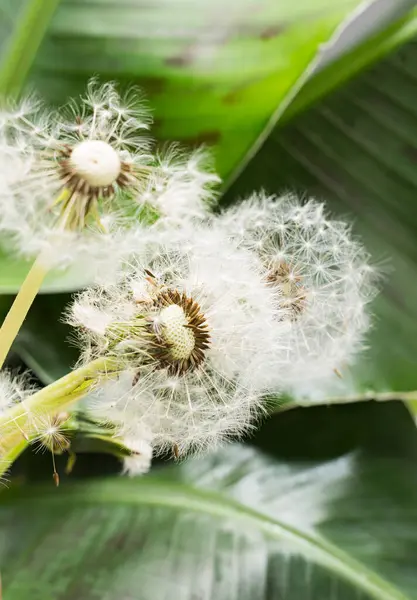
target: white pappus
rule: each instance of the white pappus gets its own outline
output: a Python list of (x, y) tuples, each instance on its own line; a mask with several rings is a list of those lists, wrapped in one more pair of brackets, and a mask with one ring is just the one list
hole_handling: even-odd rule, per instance
[(35, 392), (36, 387), (30, 384), (28, 376), (24, 374), (14, 376), (13, 374), (8, 371), (2, 371), (0, 374), (0, 416), (6, 413), (8, 409), (19, 403), (24, 402), (25, 399)]
[[(79, 329), (85, 362), (103, 354), (115, 358), (122, 372), (120, 379), (100, 386), (89, 396), (88, 409), (95, 418), (118, 426), (118, 436), (144, 441), (143, 431), (147, 432), (146, 443), (151, 444), (156, 453), (171, 450), (178, 458), (188, 451), (212, 447), (225, 438), (240, 434), (250, 428), (254, 417), (263, 409), (262, 394), (268, 390), (271, 350), (275, 349), (275, 368), (286, 368), (285, 330), (281, 340), (271, 336), (271, 322), (278, 317), (273, 292), (262, 280), (261, 265), (255, 254), (237, 248), (225, 239), (220, 231), (202, 227), (180, 240), (178, 235), (170, 245), (149, 247), (148, 255), (137, 258), (119, 281), (82, 292), (69, 310), (68, 322)], [(277, 364), (279, 354), (282, 358), (282, 365)]]
[[(0, 114), (0, 231), (22, 255), (32, 257), (41, 253), (48, 266), (66, 266), (78, 259), (95, 261), (99, 263), (116, 262), (134, 245), (140, 243), (150, 222), (159, 220), (158, 227), (203, 214), (211, 194), (210, 187), (219, 180), (209, 172), (201, 150), (189, 155), (180, 152), (175, 145), (160, 153), (155, 151), (148, 135), (151, 118), (138, 90), (133, 89), (121, 97), (113, 83), (100, 84), (94, 79), (89, 82), (85, 95), (58, 111), (47, 111), (39, 101), (30, 98)], [(132, 231), (132, 237), (126, 236), (127, 229)], [(190, 206), (195, 207), (190, 215)]]
[[(263, 265), (263, 277), (275, 295), (275, 302), (288, 325), (288, 367), (283, 376), (281, 371), (271, 371), (273, 385), (277, 374), (278, 381), (297, 397), (314, 398), (332, 388), (337, 378), (363, 348), (365, 335), (370, 326), (368, 304), (376, 294), (376, 273), (369, 261), (369, 255), (359, 241), (354, 238), (348, 223), (327, 217), (323, 204), (310, 200), (303, 204), (293, 195), (280, 197), (256, 195), (220, 216), (219, 226), (241, 247), (256, 253)], [(278, 331), (280, 336), (282, 323), (277, 321)]]

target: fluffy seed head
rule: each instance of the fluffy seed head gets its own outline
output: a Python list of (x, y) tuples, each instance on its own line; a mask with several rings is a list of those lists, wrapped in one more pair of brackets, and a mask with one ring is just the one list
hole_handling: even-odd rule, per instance
[(21, 194), (25, 192), (33, 198), (32, 202), (44, 203), (46, 211), (58, 218), (62, 229), (83, 229), (88, 220), (99, 219), (98, 200), (118, 198), (126, 186), (134, 190), (139, 188), (147, 166), (151, 160), (149, 153), (149, 142), (141, 133), (148, 128), (149, 118), (138, 95), (132, 92), (123, 99), (119, 96), (113, 84), (109, 83), (100, 86), (92, 79), (87, 89), (87, 94), (77, 103), (73, 102), (59, 113), (42, 112), (39, 104), (11, 111), (3, 127), (6, 144), (5, 150), (21, 159), (23, 173), (19, 173)]
[[(261, 407), (261, 393), (266, 391), (271, 351), (271, 322), (276, 311), (273, 304), (273, 293), (262, 280), (259, 261), (255, 255), (238, 249), (228, 242), (219, 231), (202, 228), (180, 240), (177, 236), (169, 246), (154, 244), (148, 256), (131, 263), (121, 280), (80, 294), (69, 314), (69, 322), (79, 328), (86, 361), (100, 354), (112, 355), (120, 364), (124, 374), (120, 379), (97, 390), (90, 399), (89, 406), (95, 418), (109, 421), (118, 426), (120, 435), (139, 439), (143, 427), (152, 432), (152, 445), (155, 451), (169, 450), (179, 456), (191, 449), (208, 447), (231, 435), (239, 434), (249, 428), (254, 415)], [(104, 332), (91, 323), (108, 323)], [(92, 309), (103, 315), (91, 320)]]
[(93, 263), (95, 271), (105, 272), (123, 256), (140, 250), (150, 232), (153, 236), (198, 220), (204, 220), (213, 194), (213, 187), (219, 180), (212, 170), (205, 152), (198, 150), (190, 154), (182, 153), (175, 144), (160, 151), (153, 151), (151, 142), (145, 135), (151, 121), (139, 93), (134, 88), (122, 98), (112, 83), (99, 84), (92, 79), (84, 96), (58, 111), (52, 112), (44, 109), (39, 101), (31, 99), (23, 101), (18, 107), (0, 113), (0, 231), (10, 248), (10, 241), (20, 253), (31, 258), (42, 253), (49, 265), (64, 266), (82, 260), (84, 269)]
[(302, 204), (294, 196), (278, 197), (255, 196), (223, 215), (220, 220), (220, 225), (240, 245), (257, 254), (263, 264), (264, 280), (273, 292), (276, 306), (280, 309), (274, 327), (282, 327), (283, 321), (288, 323), (289, 364), (284, 374), (287, 389), (292, 392), (308, 396), (323, 394), (324, 390), (337, 384), (334, 373), (340, 371), (351, 362), (363, 346), (363, 339), (370, 322), (367, 306), (376, 293), (374, 270), (369, 263), (368, 253), (352, 235), (349, 226), (344, 222), (331, 219), (325, 214), (323, 205), (312, 200)]

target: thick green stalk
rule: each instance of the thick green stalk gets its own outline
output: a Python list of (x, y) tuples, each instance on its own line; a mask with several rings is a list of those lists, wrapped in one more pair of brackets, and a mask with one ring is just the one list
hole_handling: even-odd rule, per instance
[(6, 473), (9, 468), (18, 457), (26, 448), (28, 442), (21, 435), (20, 439), (18, 436), (13, 442), (9, 442), (9, 449), (5, 454), (1, 454), (0, 467), (0, 477)]
[(116, 376), (121, 369), (115, 360), (104, 357), (95, 360), (75, 370), (29, 397), (24, 402), (17, 404), (4, 413), (0, 419), (0, 475), (4, 473), (15, 459), (25, 448), (29, 442), (31, 435), (31, 428), (37, 417), (43, 418), (54, 415), (67, 409), (70, 405), (86, 396), (94, 384), (101, 380)]

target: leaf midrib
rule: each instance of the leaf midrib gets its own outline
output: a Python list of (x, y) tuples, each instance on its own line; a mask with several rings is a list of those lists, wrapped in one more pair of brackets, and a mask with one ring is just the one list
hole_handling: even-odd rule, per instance
[(28, 498), (20, 497), (13, 492), (4, 494), (0, 504), (24, 504), (29, 502), (33, 510), (34, 504), (41, 504), (43, 508), (47, 504), (71, 504), (75, 501), (84, 504), (109, 503), (160, 506), (202, 513), (215, 517), (245, 521), (250, 525), (254, 526), (272, 540), (279, 541), (285, 540), (291, 542), (301, 553), (378, 600), (409, 600), (409, 597), (357, 560), (320, 536), (316, 537), (213, 491), (200, 490), (185, 484), (157, 482), (151, 479), (139, 481), (120, 479), (115, 485), (105, 481), (92, 484), (74, 484), (66, 490), (65, 496), (60, 495), (55, 489), (51, 491), (35, 487)]

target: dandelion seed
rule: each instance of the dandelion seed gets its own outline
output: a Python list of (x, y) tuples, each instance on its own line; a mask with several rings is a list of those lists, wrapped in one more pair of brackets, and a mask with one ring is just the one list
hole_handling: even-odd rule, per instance
[(155, 224), (157, 229), (164, 229), (171, 233), (171, 227), (183, 227), (185, 222), (191, 223), (195, 220), (200, 221), (206, 219), (208, 211), (212, 207), (215, 186), (221, 181), (214, 172), (209, 154), (202, 149), (197, 150), (190, 154), (183, 153), (175, 144), (156, 154), (153, 171), (147, 181), (147, 186), (145, 191), (138, 199), (139, 204), (149, 204), (161, 218)]
[(61, 454), (70, 448), (70, 438), (68, 434), (69, 430), (64, 427), (70, 417), (69, 413), (64, 412), (51, 416), (38, 416), (34, 419), (32, 427), (33, 428), (32, 441), (40, 451), (49, 451), (53, 454)]
[(65, 426), (70, 418), (70, 413), (63, 412), (52, 416), (37, 416), (33, 423), (34, 435), (31, 440), (32, 444), (36, 445), (38, 451), (47, 451), (51, 452), (53, 472), (52, 476), (56, 487), (60, 486), (60, 478), (56, 468), (55, 455), (59, 455), (70, 449), (70, 438), (68, 434), (69, 430)]

